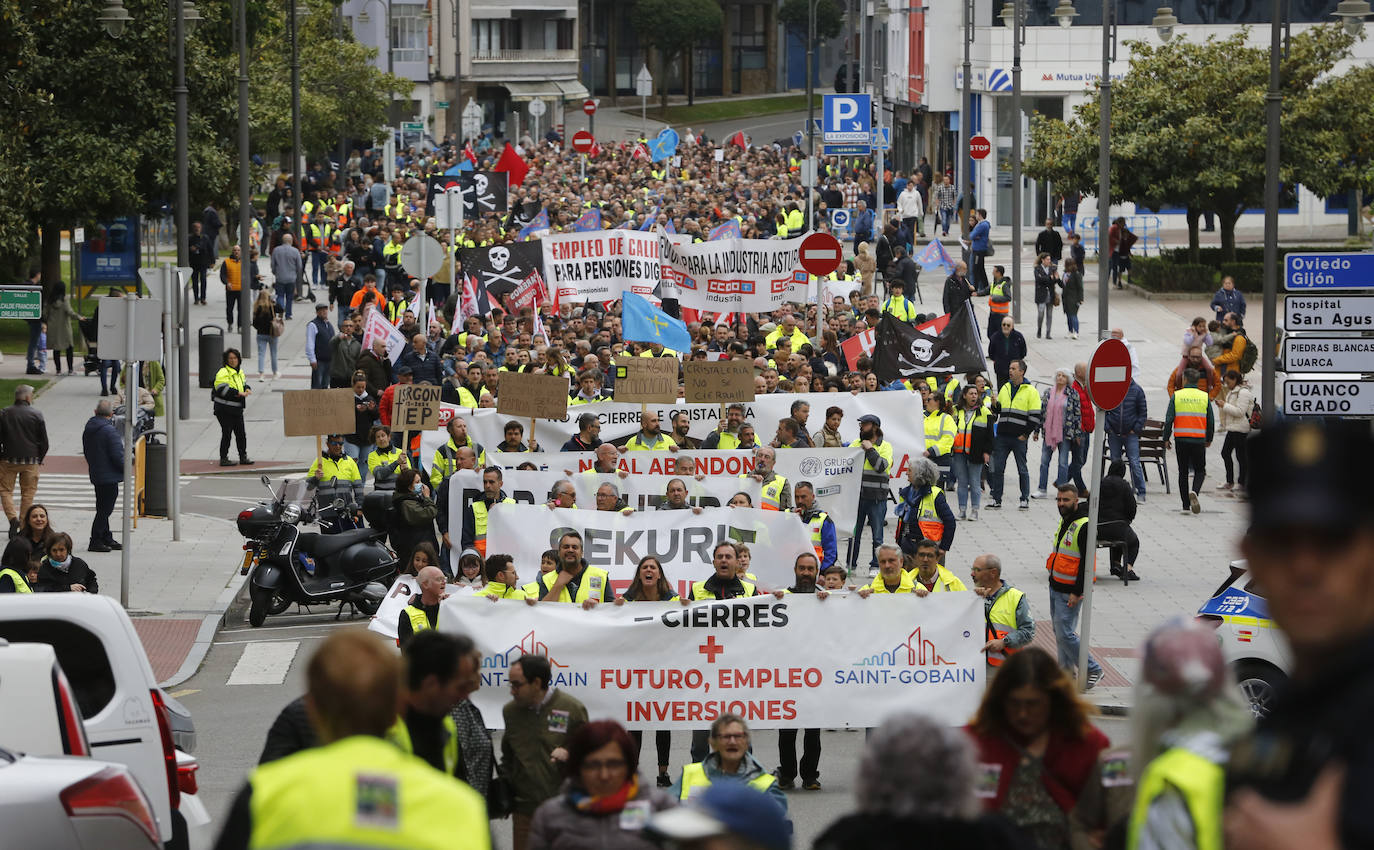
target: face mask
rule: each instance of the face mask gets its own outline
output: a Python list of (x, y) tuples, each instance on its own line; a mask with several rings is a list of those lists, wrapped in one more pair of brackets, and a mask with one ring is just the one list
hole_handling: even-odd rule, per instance
[(413, 492), (418, 494), (422, 492), (423, 486), (423, 482), (417, 481), (413, 486)]

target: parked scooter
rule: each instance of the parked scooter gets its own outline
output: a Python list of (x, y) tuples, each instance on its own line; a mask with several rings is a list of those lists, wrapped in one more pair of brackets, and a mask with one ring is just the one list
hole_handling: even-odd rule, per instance
[[(375, 613), (397, 568), (397, 558), (384, 543), (385, 531), (363, 528), (326, 534), (300, 531), (299, 523), (313, 519), (313, 509), (303, 481), (284, 480), (279, 491), (273, 491), (269, 477), (263, 475), (261, 480), (273, 498), (238, 514), (237, 527), (246, 540), (242, 572), (253, 571), (249, 580), (249, 622), (254, 627), (261, 626), (269, 614), (280, 614), (293, 604), (310, 605), (340, 603), (340, 615), (346, 603), (369, 616)], [(348, 505), (330, 505), (334, 516), (348, 515)]]

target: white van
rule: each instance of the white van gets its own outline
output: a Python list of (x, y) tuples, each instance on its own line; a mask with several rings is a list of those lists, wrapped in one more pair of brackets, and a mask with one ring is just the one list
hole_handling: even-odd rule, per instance
[(104, 596), (80, 593), (0, 594), (0, 637), (12, 643), (39, 643), (51, 645), (74, 694), (83, 720), (92, 758), (127, 766), (152, 804), (163, 846), (169, 848), (187, 847), (187, 818), (180, 812), (181, 792), (171, 716), (131, 620), (116, 600)]

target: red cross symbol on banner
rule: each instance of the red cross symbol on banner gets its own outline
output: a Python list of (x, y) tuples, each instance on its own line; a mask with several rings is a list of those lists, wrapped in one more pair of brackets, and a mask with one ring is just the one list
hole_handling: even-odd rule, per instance
[(715, 642), (714, 636), (709, 636), (707, 642), (699, 646), (699, 652), (707, 656), (709, 663), (714, 663), (716, 655), (724, 652), (725, 648)]

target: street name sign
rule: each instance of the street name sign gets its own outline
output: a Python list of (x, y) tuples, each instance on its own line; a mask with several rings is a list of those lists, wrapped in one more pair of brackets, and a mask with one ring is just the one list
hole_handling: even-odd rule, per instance
[(1374, 295), (1289, 295), (1285, 297), (1284, 310), (1284, 327), (1288, 332), (1309, 331), (1374, 331)]
[(1284, 286), (1287, 291), (1338, 290), (1347, 289), (1374, 289), (1374, 253), (1287, 253), (1284, 258)]
[(1348, 335), (1289, 335), (1283, 340), (1282, 357), (1285, 372), (1350, 373), (1374, 373), (1374, 337), (1367, 337)]
[(1283, 382), (1283, 409), (1285, 414), (1311, 416), (1374, 417), (1374, 379), (1324, 379), (1290, 378)]
[(40, 287), (5, 287), (0, 289), (0, 318), (36, 320), (41, 319), (43, 314), (42, 291)]

